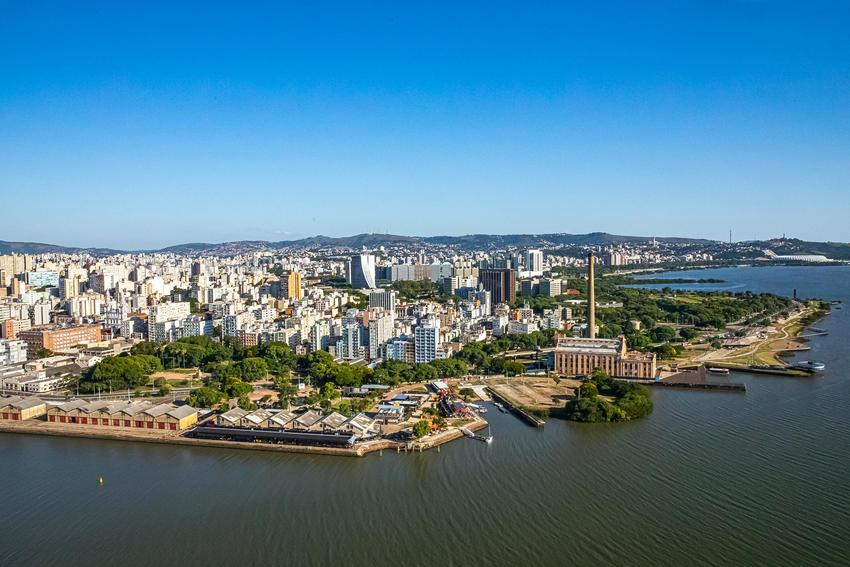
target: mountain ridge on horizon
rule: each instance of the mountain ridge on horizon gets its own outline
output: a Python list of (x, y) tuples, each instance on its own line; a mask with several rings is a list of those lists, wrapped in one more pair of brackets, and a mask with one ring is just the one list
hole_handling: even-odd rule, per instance
[[(584, 234), (559, 233), (515, 234), (485, 234), (481, 233), (458, 235), (413, 236), (384, 233), (362, 233), (350, 236), (332, 237), (321, 234), (298, 239), (277, 241), (263, 240), (237, 240), (221, 242), (188, 242), (157, 248), (114, 248), (98, 246), (87, 247), (55, 244), (40, 242), (0, 240), (0, 254), (20, 253), (25, 254), (58, 253), (89, 253), (93, 255), (104, 255), (128, 253), (161, 252), (186, 253), (207, 251), (227, 247), (241, 246), (259, 249), (265, 247), (272, 249), (321, 247), (326, 246), (355, 247), (410, 243), (435, 244), (465, 246), (481, 246), (498, 242), (506, 246), (532, 246), (540, 244), (579, 245), (594, 245), (652, 241), (653, 237), (618, 235), (605, 232), (593, 232)], [(718, 242), (710, 239), (679, 237), (655, 237), (657, 241), (669, 243), (713, 243)]]
[[(583, 234), (561, 233), (515, 234), (480, 234), (424, 236), (410, 236), (380, 233), (363, 233), (351, 236), (333, 237), (318, 235), (292, 240), (271, 241), (265, 240), (240, 240), (217, 243), (197, 242), (183, 243), (160, 248), (138, 249), (119, 249), (103, 247), (86, 247), (68, 246), (37, 242), (11, 241), (0, 240), (0, 254), (20, 253), (25, 254), (57, 253), (62, 254), (86, 253), (97, 256), (133, 253), (216, 254), (229, 254), (254, 250), (304, 249), (326, 247), (335, 247), (357, 249), (393, 245), (447, 245), (470, 250), (496, 249), (510, 247), (545, 247), (594, 246), (633, 243), (644, 243), (654, 240), (667, 244), (720, 245), (722, 241), (699, 238), (677, 237), (656, 237), (617, 235), (605, 232), (593, 232)], [(743, 242), (755, 245), (774, 245), (779, 242), (778, 254), (784, 251), (799, 253), (823, 254), (837, 259), (850, 258), (850, 244), (830, 242), (809, 242), (796, 239), (774, 239), (768, 240)]]

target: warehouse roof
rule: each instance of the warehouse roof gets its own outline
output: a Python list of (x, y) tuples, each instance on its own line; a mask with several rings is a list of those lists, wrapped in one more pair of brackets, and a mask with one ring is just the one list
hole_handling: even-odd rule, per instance
[(44, 401), (37, 397), (26, 397), (28, 398), (23, 398), (10, 404), (13, 407), (20, 410), (23, 410), (45, 405)]
[(331, 429), (336, 429), (343, 425), (347, 420), (347, 418), (341, 414), (337, 412), (333, 412), (321, 420), (321, 426)]
[(254, 424), (258, 424), (262, 423), (266, 421), (272, 416), (272, 412), (264, 409), (259, 409), (245, 415), (244, 419)]
[(143, 411), (145, 414), (155, 418), (167, 413), (176, 407), (169, 403), (162, 403), (149, 408)]
[(183, 419), (197, 413), (196, 409), (192, 407), (187, 405), (176, 407), (166, 414), (178, 420)]
[(140, 413), (151, 407), (151, 403), (143, 401), (135, 402), (128, 405), (120, 411), (122, 413), (131, 417), (135, 416)]
[(294, 421), (298, 424), (304, 427), (310, 427), (320, 420), (322, 418), (322, 414), (320, 412), (313, 410), (308, 410), (303, 414), (295, 419)]
[(66, 413), (79, 408), (88, 404), (88, 402), (82, 399), (75, 399), (67, 402), (58, 406), (59, 410)]
[(17, 402), (23, 399), (22, 397), (18, 396), (12, 396), (8, 397), (0, 397), (0, 409), (8, 407)]
[(270, 421), (280, 426), (284, 426), (292, 421), (296, 419), (297, 415), (290, 411), (286, 410), (282, 410), (274, 414), (270, 419)]
[(222, 419), (231, 423), (235, 423), (239, 421), (249, 413), (249, 412), (241, 408), (236, 407), (220, 415), (220, 419)]
[(79, 407), (80, 410), (87, 413), (91, 413), (97, 411), (110, 405), (109, 401), (100, 400), (96, 401), (92, 401), (86, 404)]
[(365, 433), (374, 426), (375, 420), (363, 413), (359, 413), (348, 420), (347, 425), (353, 429), (361, 433)]

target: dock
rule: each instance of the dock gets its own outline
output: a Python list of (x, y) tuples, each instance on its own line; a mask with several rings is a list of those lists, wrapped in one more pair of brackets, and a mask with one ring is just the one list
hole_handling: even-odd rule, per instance
[(727, 369), (733, 371), (780, 376), (801, 378), (802, 377), (811, 377), (816, 374), (810, 371), (791, 368), (789, 367), (742, 365), (730, 363), (716, 362), (710, 362), (712, 367)]
[(544, 427), (545, 421), (529, 412), (523, 408), (519, 407), (509, 400), (499, 394), (493, 389), (488, 387), (487, 389), (492, 399), (504, 405), (510, 412), (514, 413), (529, 424), (535, 427), (540, 428)]
[(488, 436), (477, 434), (473, 432), (466, 427), (460, 427), (461, 431), (466, 437), (487, 443), (492, 442), (492, 436)]
[[(639, 383), (647, 386), (660, 387), (694, 389), (735, 392), (746, 392), (746, 385), (742, 383), (731, 382), (717, 379), (702, 366), (697, 367), (693, 367), (681, 368), (679, 372), (668, 377), (656, 380), (617, 379), (625, 381)], [(712, 363), (712, 367), (718, 367), (720, 366)]]

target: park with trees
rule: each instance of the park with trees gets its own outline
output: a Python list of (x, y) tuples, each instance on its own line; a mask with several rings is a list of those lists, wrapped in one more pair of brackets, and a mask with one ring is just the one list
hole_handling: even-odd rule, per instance
[(628, 421), (646, 416), (652, 412), (653, 406), (647, 386), (613, 379), (601, 369), (597, 369), (588, 379), (584, 380), (577, 390), (575, 397), (568, 401), (564, 409), (564, 417), (569, 420), (583, 422), (619, 422)]

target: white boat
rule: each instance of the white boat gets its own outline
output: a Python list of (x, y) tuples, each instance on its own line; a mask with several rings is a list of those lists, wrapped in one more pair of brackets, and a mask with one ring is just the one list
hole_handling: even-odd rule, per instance
[(709, 373), (721, 375), (728, 375), (730, 374), (730, 370), (726, 368), (707, 367), (706, 369)]
[(792, 365), (792, 368), (811, 371), (815, 372), (825, 370), (825, 364), (813, 361), (802, 361)]

